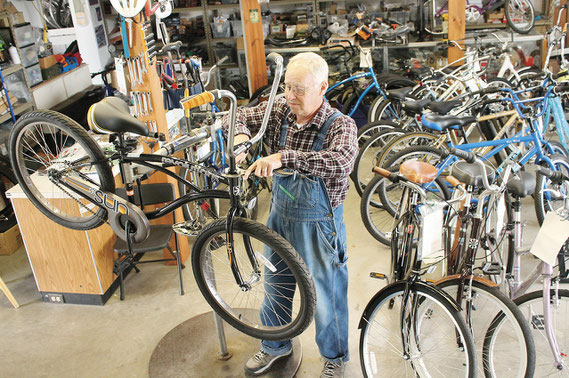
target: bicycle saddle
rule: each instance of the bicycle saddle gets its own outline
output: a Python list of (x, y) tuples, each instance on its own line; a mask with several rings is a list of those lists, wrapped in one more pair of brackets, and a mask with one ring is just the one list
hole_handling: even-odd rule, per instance
[[(464, 184), (476, 187), (482, 187), (483, 183), (482, 168), (477, 164), (473, 163), (469, 163), (465, 161), (459, 161), (452, 165), (451, 175)], [(486, 169), (489, 182), (492, 182), (494, 175), (494, 169), (486, 164)]]
[(476, 121), (476, 117), (468, 116), (464, 116), (460, 117), (452, 116), (444, 115), (446, 116), (437, 115), (433, 113), (429, 113), (424, 115), (421, 117), (422, 125), (430, 129), (438, 131), (443, 131), (449, 129), (457, 129), (461, 126), (469, 124)]
[(523, 198), (533, 193), (535, 189), (536, 185), (536, 179), (534, 175), (528, 172), (520, 171), (513, 177), (508, 181), (507, 185), (507, 189), (511, 194), (520, 198)]
[(107, 97), (91, 106), (88, 112), (87, 118), (90, 128), (95, 132), (107, 134), (128, 132), (143, 136), (148, 136), (150, 132), (143, 122), (140, 121), (130, 114), (128, 105), (119, 97)]
[(411, 87), (402, 87), (404, 88), (391, 89), (385, 92), (386, 93), (386, 97), (391, 100), (397, 100), (401, 101), (405, 100), (405, 97), (414, 89)]
[(420, 100), (409, 100), (402, 103), (402, 110), (409, 114), (420, 114), (431, 101), (428, 97)]
[(433, 101), (426, 107), (435, 113), (437, 113), (441, 115), (446, 115), (449, 111), (462, 104), (462, 102), (458, 100), (454, 100), (450, 101)]

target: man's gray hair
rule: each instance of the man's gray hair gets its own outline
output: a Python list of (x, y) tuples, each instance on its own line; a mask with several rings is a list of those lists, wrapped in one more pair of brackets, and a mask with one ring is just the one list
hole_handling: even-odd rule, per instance
[(328, 76), (329, 70), (327, 62), (319, 55), (313, 52), (303, 52), (305, 53), (300, 53), (291, 58), (288, 63), (287, 68), (291, 66), (291, 64), (296, 63), (309, 68), (309, 69), (317, 83), (328, 82)]

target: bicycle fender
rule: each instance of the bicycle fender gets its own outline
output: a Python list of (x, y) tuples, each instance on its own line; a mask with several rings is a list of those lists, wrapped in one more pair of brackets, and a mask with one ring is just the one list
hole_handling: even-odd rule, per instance
[[(498, 285), (494, 282), (489, 279), (483, 277), (475, 276), (471, 278), (474, 279), (472, 280), (478, 282), (486, 286), (493, 287), (497, 287)], [(434, 282), (432, 283), (436, 286), (444, 282), (459, 278), (462, 276), (458, 274), (455, 275), (447, 276), (441, 279)], [(468, 279), (470, 278), (469, 276)]]
[[(376, 293), (368, 303), (365, 308), (358, 324), (358, 329), (362, 328), (365, 322), (370, 318), (373, 311), (386, 293), (396, 286), (402, 286), (402, 290), (406, 284), (407, 286), (407, 281), (401, 280), (388, 285)], [(429, 283), (421, 281), (418, 281), (412, 284), (411, 289), (412, 290), (419, 287), (429, 294), (437, 295), (438, 294), (444, 297), (452, 306), (457, 312), (462, 310), (455, 300), (449, 294)]]
[(124, 222), (127, 217), (135, 226), (135, 231), (132, 236), (132, 240), (137, 243), (144, 241), (148, 236), (150, 232), (150, 225), (146, 216), (142, 210), (133, 204), (113, 193), (101, 190), (99, 187), (87, 181), (77, 178), (63, 177), (59, 182), (80, 196), (86, 198), (94, 204), (106, 210), (108, 214), (108, 219), (112, 229), (119, 238), (126, 241)]

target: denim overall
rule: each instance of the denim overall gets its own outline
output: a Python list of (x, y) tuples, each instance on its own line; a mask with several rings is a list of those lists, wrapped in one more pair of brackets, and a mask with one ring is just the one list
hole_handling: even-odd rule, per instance
[[(288, 175), (275, 173), (273, 177), (273, 193), (267, 226), (286, 238), (303, 258), (311, 273), (315, 284), (317, 299), (315, 317), (316, 341), (322, 356), (327, 360), (335, 362), (348, 361), (348, 316), (347, 295), (348, 275), (346, 263), (346, 232), (343, 217), (343, 204), (333, 209), (323, 181), (320, 177), (308, 176), (295, 172)], [(261, 311), (261, 317), (264, 325), (275, 325), (290, 320), (290, 302), (284, 296), (291, 298), (294, 293), (295, 280), (282, 272), (278, 276), (266, 277), (268, 283), (277, 285), (265, 285), (266, 292), (273, 295), (265, 296)], [(272, 341), (262, 340), (261, 349), (270, 355), (286, 354), (292, 347), (291, 341)], [(324, 139), (331, 124), (341, 113), (337, 112), (328, 118), (314, 142), (312, 151), (321, 151)], [(280, 148), (284, 150), (289, 126), (286, 114), (281, 129)], [(278, 268), (279, 261), (266, 246), (264, 254)]]

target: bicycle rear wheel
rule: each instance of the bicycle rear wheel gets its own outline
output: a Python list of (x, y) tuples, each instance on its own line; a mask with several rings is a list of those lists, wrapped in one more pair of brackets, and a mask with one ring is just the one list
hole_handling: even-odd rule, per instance
[[(516, 306), (513, 301), (495, 287), (491, 287), (478, 281), (473, 281), (471, 289), (467, 283), (463, 287), (463, 299), (461, 305), (466, 321), (473, 333), (479, 365), (478, 370), (480, 376), (484, 375), (488, 377), (532, 377), (535, 369), (535, 348), (531, 331), (521, 312)], [(456, 299), (461, 278), (447, 279), (436, 285)]]
[[(365, 377), (435, 377), (474, 377), (476, 373), (476, 359), (472, 337), (458, 309), (442, 294), (435, 289), (424, 284), (419, 285), (415, 284), (411, 289), (406, 314), (401, 313), (407, 282), (397, 282), (379, 291), (369, 303), (360, 321), (359, 328), (361, 329), (359, 350), (361, 367)], [(402, 341), (405, 334), (406, 342)]]
[(560, 370), (555, 366), (551, 348), (547, 339), (544, 321), (543, 296), (543, 291), (537, 291), (526, 294), (518, 298), (514, 301), (519, 307), (530, 327), (535, 344), (536, 352), (536, 368), (534, 377), (565, 377), (569, 376), (569, 323), (567, 320), (569, 316), (569, 290), (563, 289), (550, 291), (551, 298), (552, 318), (553, 321), (552, 328), (561, 353), (562, 365)]
[[(233, 223), (234, 253), (239, 272), (245, 284), (241, 288), (236, 282), (228, 257), (226, 227), (226, 218), (211, 222), (198, 236), (192, 250), (192, 265), (196, 281), (202, 294), (215, 312), (236, 329), (252, 337), (269, 340), (286, 340), (303, 332), (311, 322), (316, 307), (316, 295), (314, 285), (308, 268), (293, 247), (284, 238), (260, 223), (243, 218), (235, 218)], [(253, 263), (259, 267), (254, 269)]]
[(68, 177), (86, 181), (102, 191), (114, 192), (115, 186), (111, 169), (103, 153), (97, 144), (81, 126), (71, 119), (55, 111), (44, 110), (30, 112), (22, 116), (13, 127), (10, 137), (10, 157), (15, 176), (25, 194), (38, 209), (49, 218), (62, 226), (79, 230), (86, 230), (94, 228), (102, 224), (106, 218), (106, 210), (81, 197), (62, 185), (61, 180)]

